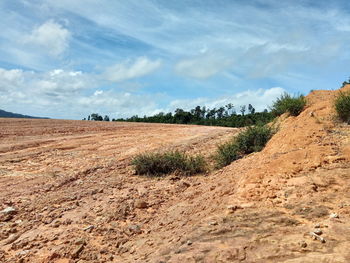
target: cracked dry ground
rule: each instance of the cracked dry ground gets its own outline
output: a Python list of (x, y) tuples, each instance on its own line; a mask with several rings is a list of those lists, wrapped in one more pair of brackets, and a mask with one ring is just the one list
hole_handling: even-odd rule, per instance
[[(218, 143), (237, 133), (238, 129), (193, 126), (123, 123), (98, 123), (74, 121), (38, 120), (1, 120), (0, 173), (0, 192), (1, 209), (11, 206), (16, 209), (16, 213), (0, 223), (1, 231), (0, 261), (7, 262), (239, 262), (350, 262), (350, 165), (350, 126), (335, 122), (331, 104), (338, 91), (315, 91), (307, 96), (308, 106), (298, 117), (282, 116), (278, 121), (279, 129), (262, 152), (249, 155), (220, 170), (213, 170), (204, 175), (189, 177), (170, 176), (162, 179), (148, 178), (133, 175), (129, 162), (133, 155), (144, 151), (171, 148), (181, 149), (191, 153), (202, 153), (209, 159)], [(325, 242), (314, 240), (310, 234), (316, 227)]]

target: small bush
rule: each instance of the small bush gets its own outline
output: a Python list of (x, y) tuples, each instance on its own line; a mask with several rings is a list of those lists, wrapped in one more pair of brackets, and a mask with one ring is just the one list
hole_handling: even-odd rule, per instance
[(192, 175), (198, 173), (205, 172), (206, 168), (206, 163), (203, 157), (199, 155), (195, 156), (189, 156), (185, 154), (178, 151), (171, 151), (163, 153), (149, 153), (137, 155), (132, 161), (131, 163), (134, 167), (137, 174), (144, 175), (161, 175), (168, 174), (174, 172), (179, 172), (185, 175)]
[(279, 116), (287, 112), (291, 115), (294, 116), (298, 116), (303, 110), (306, 104), (306, 100), (304, 96), (302, 95), (297, 96), (293, 97), (290, 95), (286, 93), (284, 93), (274, 102), (271, 108), (271, 112), (276, 116)]
[(273, 135), (275, 131), (270, 127), (266, 125), (264, 126), (260, 126), (248, 127), (247, 129), (240, 133), (230, 141), (221, 145), (219, 145), (215, 156), (216, 163), (218, 168), (223, 167), (238, 159), (243, 157), (245, 155), (255, 152), (261, 151)]
[(340, 93), (336, 98), (334, 104), (334, 106), (338, 116), (341, 120), (350, 124), (350, 92), (340, 92)]
[(234, 161), (242, 157), (240, 155), (238, 149), (238, 148), (235, 142), (234, 141), (230, 141), (223, 144), (219, 145), (215, 156), (214, 155), (214, 160), (215, 158), (217, 168), (220, 168), (228, 165)]
[(270, 127), (266, 125), (264, 126), (259, 126), (249, 127), (244, 131), (239, 134), (238, 135), (235, 140), (239, 150), (242, 154), (249, 154), (253, 152), (257, 152), (262, 150), (274, 133), (271, 127)]

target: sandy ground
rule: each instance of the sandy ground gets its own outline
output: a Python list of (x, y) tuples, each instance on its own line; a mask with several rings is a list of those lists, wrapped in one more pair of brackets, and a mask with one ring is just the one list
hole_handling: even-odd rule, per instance
[[(152, 178), (135, 176), (129, 163), (133, 155), (145, 151), (171, 149), (180, 149), (192, 154), (203, 153), (209, 160), (217, 144), (237, 133), (237, 129), (214, 127), (128, 123), (101, 123), (77, 121), (0, 119), (0, 210), (12, 207), (16, 211), (0, 214), (0, 262), (224, 262), (350, 262), (350, 151), (350, 127), (335, 120), (332, 104), (337, 91), (316, 91), (307, 96), (308, 106), (298, 117), (283, 116), (277, 121), (278, 131), (262, 152), (252, 154), (220, 170), (213, 170), (201, 175), (190, 177), (179, 177), (175, 175), (164, 178)], [(315, 240), (310, 232), (320, 235)]]

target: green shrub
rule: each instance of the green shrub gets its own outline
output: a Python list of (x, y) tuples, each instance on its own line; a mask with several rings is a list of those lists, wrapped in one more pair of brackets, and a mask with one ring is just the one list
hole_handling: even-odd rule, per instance
[(245, 155), (255, 152), (261, 151), (273, 135), (274, 131), (270, 126), (265, 125), (263, 126), (257, 126), (249, 127), (245, 130), (240, 133), (230, 141), (221, 145), (219, 145), (216, 153), (215, 158), (216, 163), (218, 168), (225, 166), (238, 159), (243, 157)]
[(238, 149), (238, 148), (235, 142), (234, 141), (230, 141), (223, 144), (219, 145), (216, 153), (214, 157), (214, 160), (215, 158), (217, 168), (220, 168), (228, 165), (232, 162), (242, 157), (240, 155)]
[(271, 108), (271, 112), (276, 116), (279, 116), (287, 112), (291, 115), (294, 116), (298, 116), (303, 110), (306, 104), (306, 100), (304, 96), (300, 95), (293, 97), (290, 95), (286, 93), (284, 93), (274, 102)]
[(340, 92), (340, 93), (336, 98), (334, 104), (334, 106), (338, 116), (341, 120), (350, 124), (350, 92)]
[(179, 172), (185, 175), (192, 175), (198, 173), (205, 172), (206, 168), (206, 163), (203, 157), (199, 155), (195, 156), (190, 156), (178, 151), (168, 151), (170, 152), (158, 153), (147, 153), (138, 155), (133, 159), (131, 163), (135, 167), (136, 174), (145, 175), (161, 175), (168, 174), (174, 172)]
[(249, 154), (253, 152), (257, 152), (262, 150), (274, 133), (272, 128), (266, 125), (264, 126), (259, 126), (249, 127), (244, 131), (239, 134), (238, 135), (235, 139), (235, 141), (241, 154)]

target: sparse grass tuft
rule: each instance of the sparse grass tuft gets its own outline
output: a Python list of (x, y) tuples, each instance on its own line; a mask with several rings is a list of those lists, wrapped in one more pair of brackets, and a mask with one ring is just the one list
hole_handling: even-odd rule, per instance
[(350, 92), (340, 92), (338, 96), (336, 98), (334, 104), (335, 109), (339, 118), (343, 121), (349, 124), (350, 124)]
[(261, 151), (273, 135), (275, 131), (270, 127), (266, 125), (262, 126), (258, 126), (248, 127), (247, 129), (240, 133), (230, 141), (218, 146), (218, 148), (215, 157), (217, 167), (220, 168), (228, 165), (232, 162), (243, 157), (245, 155), (255, 152)]
[(298, 116), (303, 110), (306, 104), (306, 100), (304, 96), (302, 95), (297, 96), (293, 97), (290, 95), (286, 93), (284, 93), (274, 102), (271, 108), (271, 112), (276, 116), (279, 116), (287, 112), (291, 115), (294, 116)]
[(133, 159), (131, 163), (134, 167), (137, 174), (141, 175), (158, 176), (169, 174), (174, 172), (178, 172), (184, 175), (193, 175), (198, 173), (205, 172), (207, 167), (204, 157), (199, 155), (195, 156), (190, 156), (178, 151), (168, 151), (170, 152), (158, 153), (151, 153), (139, 154)]

